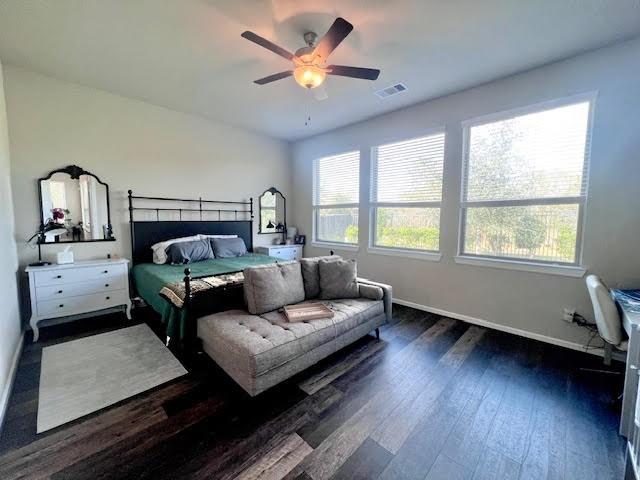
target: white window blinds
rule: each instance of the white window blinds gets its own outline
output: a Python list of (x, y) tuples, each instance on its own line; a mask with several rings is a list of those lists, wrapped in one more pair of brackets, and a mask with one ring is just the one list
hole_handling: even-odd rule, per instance
[(587, 184), (585, 147), (588, 141), (589, 102), (575, 104), (515, 117), (471, 127), (469, 134), (469, 151), (466, 168), (465, 197), (466, 201), (505, 200), (539, 198), (577, 197), (586, 195)]
[(314, 160), (314, 192), (313, 190), (314, 205), (318, 206), (323, 205), (357, 204), (359, 201), (359, 152), (355, 151), (333, 156)]
[(314, 241), (350, 244), (358, 244), (359, 182), (359, 165), (360, 159), (359, 150), (347, 153), (316, 159), (313, 165), (313, 199), (314, 221)]
[(374, 150), (371, 184), (371, 201), (383, 203), (438, 202), (442, 199), (442, 189), (445, 133), (439, 133), (430, 136), (379, 146)]
[(371, 183), (371, 216), (373, 227), (371, 238), (373, 247), (410, 250), (439, 251), (440, 212), (442, 193), (445, 135), (442, 131), (428, 136), (374, 147), (372, 154)]

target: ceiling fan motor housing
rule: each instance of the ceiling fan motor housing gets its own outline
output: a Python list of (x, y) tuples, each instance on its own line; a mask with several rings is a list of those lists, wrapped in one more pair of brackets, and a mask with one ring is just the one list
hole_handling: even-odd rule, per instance
[[(301, 59), (301, 60), (306, 61), (310, 60), (311, 55), (314, 51), (314, 47), (310, 46), (306, 46), (308, 47), (303, 47), (297, 50), (296, 49), (295, 55)], [(309, 58), (304, 58), (306, 56)]]
[(303, 36), (305, 43), (310, 47), (314, 47), (316, 43), (318, 36), (315, 32), (309, 31), (310, 32), (306, 32)]

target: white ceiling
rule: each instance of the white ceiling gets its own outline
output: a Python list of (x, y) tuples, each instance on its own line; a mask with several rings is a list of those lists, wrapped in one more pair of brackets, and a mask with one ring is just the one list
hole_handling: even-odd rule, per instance
[[(456, 91), (584, 51), (640, 35), (640, 0), (341, 0), (242, 0), (0, 0), (0, 57), (2, 61), (73, 82), (195, 114), (288, 140), (295, 140), (421, 101)], [(317, 101), (290, 78), (265, 86), (254, 85), (252, 80), (290, 68), (287, 61), (239, 36), (246, 29), (251, 30), (293, 51), (303, 45), (302, 34), (309, 29), (323, 35), (336, 16), (342, 16), (356, 26), (350, 36), (333, 52), (331, 63), (379, 68), (383, 71), (376, 83), (333, 76), (326, 81), (329, 100)], [(394, 97), (380, 101), (373, 91), (403, 81), (410, 90)]]

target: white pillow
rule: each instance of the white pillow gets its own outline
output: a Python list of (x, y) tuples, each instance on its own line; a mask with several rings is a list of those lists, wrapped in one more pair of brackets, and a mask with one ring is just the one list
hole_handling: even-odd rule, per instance
[(223, 235), (215, 234), (211, 235), (207, 234), (199, 234), (200, 239), (220, 238), (236, 238), (239, 236), (237, 235), (232, 235), (234, 234), (227, 235)]
[(168, 259), (166, 254), (166, 250), (171, 244), (185, 242), (190, 241), (201, 240), (200, 235), (195, 235), (193, 236), (176, 238), (161, 242), (155, 244), (151, 246), (153, 253), (153, 263), (160, 264), (165, 264)]

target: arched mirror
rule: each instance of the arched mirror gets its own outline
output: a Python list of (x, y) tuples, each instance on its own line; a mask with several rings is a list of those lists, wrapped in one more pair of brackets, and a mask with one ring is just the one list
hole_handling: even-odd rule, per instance
[(39, 243), (63, 243), (97, 241), (113, 241), (109, 202), (109, 189), (107, 184), (100, 181), (97, 176), (75, 165), (71, 165), (62, 169), (52, 171), (45, 177), (38, 180), (41, 224), (40, 228)]
[(259, 199), (260, 218), (259, 233), (263, 234), (286, 233), (286, 200), (282, 193), (274, 187), (272, 187), (264, 192)]

